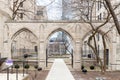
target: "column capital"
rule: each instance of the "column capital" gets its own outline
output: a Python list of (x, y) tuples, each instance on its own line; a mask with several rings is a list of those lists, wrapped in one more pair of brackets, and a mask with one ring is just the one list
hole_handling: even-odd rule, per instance
[(44, 43), (44, 40), (40, 40), (40, 43)]
[(75, 41), (75, 43), (80, 44), (80, 41), (76, 40), (78, 41)]

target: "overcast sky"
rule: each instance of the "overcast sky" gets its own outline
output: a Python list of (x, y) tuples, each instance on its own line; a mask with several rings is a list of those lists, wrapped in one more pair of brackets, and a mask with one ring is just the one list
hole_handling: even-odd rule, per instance
[(45, 5), (49, 4), (52, 0), (37, 0), (37, 5)]
[[(62, 5), (62, 0), (41, 0), (37, 0), (37, 5), (47, 6), (47, 13), (49, 21), (50, 20), (60, 20), (62, 15), (62, 7), (61, 9)], [(49, 4), (53, 1), (55, 1), (51, 4)], [(50, 5), (48, 6), (46, 5)]]

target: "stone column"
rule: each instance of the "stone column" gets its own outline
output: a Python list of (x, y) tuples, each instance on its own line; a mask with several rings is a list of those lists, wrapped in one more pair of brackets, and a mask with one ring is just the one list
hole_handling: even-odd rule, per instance
[(6, 58), (11, 59), (11, 40), (9, 39), (6, 41), (4, 41), (4, 52), (3, 57), (8, 57)]
[(81, 41), (82, 43), (80, 36), (81, 31), (79, 30), (81, 30), (80, 25), (77, 24), (75, 28), (76, 39), (75, 40), (75, 47), (73, 55), (74, 61), (74, 62), (73, 66), (75, 70), (81, 70)]
[(1, 56), (6, 57), (10, 59), (11, 59), (11, 41), (9, 37), (9, 28), (6, 24), (6, 26), (4, 26), (4, 31), (3, 44), (3, 49), (4, 47), (3, 51), (3, 55)]
[(111, 56), (111, 62), (110, 60), (111, 64), (112, 70), (116, 70), (117, 69), (117, 65), (114, 65), (118, 63), (116, 62), (117, 58), (116, 55), (117, 57), (116, 53), (116, 49), (117, 47), (115, 42), (113, 42), (112, 45), (112, 53), (109, 54), (113, 54)]
[(117, 46), (116, 43), (116, 32), (114, 28), (112, 31), (112, 38), (111, 36), (112, 40), (112, 49), (111, 47), (112, 51), (113, 52), (108, 53), (110, 54), (110, 65), (112, 70), (116, 70), (117, 69), (117, 65), (114, 64), (117, 64), (116, 59), (117, 61), (117, 57), (115, 56), (117, 56), (116, 51)]
[(45, 48), (44, 35), (44, 26), (42, 24), (39, 29), (39, 41), (38, 54), (38, 62), (40, 67), (42, 67), (42, 69), (45, 69), (46, 61), (46, 52)]
[(44, 69), (45, 69), (46, 61), (46, 55), (45, 50), (46, 52), (44, 45), (44, 41), (40, 41), (39, 48), (38, 58), (39, 62), (39, 66), (43, 68)]
[(4, 43), (3, 37), (4, 39), (4, 29), (5, 23), (3, 23), (7, 20), (6, 19), (3, 15), (0, 14), (0, 57), (4, 57), (4, 44), (3, 41)]
[(0, 23), (1, 21), (0, 30), (0, 58), (3, 52), (3, 26), (2, 17), (1, 19), (2, 15), (0, 15)]
[(75, 47), (73, 55), (74, 61), (74, 62), (73, 66), (75, 70), (81, 70), (81, 45), (80, 41), (76, 41), (75, 43)]

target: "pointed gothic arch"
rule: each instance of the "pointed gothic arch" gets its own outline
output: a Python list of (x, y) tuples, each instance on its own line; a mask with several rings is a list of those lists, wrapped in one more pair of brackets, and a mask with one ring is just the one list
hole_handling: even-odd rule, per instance
[(11, 19), (11, 16), (6, 12), (1, 9), (0, 10), (0, 14), (7, 18), (7, 19)]
[[(87, 62), (91, 63), (90, 64), (89, 66), (94, 65), (92, 64), (97, 64), (93, 62), (96, 62), (96, 57), (94, 53), (90, 47), (89, 47), (87, 43), (88, 41), (88, 37), (91, 35), (92, 31), (93, 30), (90, 31), (84, 35), (84, 37), (82, 39), (83, 43), (82, 41), (82, 58), (83, 60), (82, 65), (84, 65), (85, 67), (86, 63), (88, 67), (88, 63)], [(104, 48), (102, 40), (103, 42), (102, 38), (102, 34), (103, 35), (106, 33), (101, 30), (99, 30), (95, 35), (96, 41), (95, 45), (96, 44), (98, 45), (96, 46), (98, 50), (98, 52), (97, 52), (102, 61), (104, 61), (104, 54), (101, 53), (104, 53)], [(110, 51), (111, 47), (110, 47), (112, 44), (110, 40), (108, 35), (105, 36), (106, 46), (106, 65), (108, 66), (110, 63), (110, 57), (111, 55), (110, 53), (111, 49)], [(95, 42), (91, 40), (91, 43), (94, 47), (94, 43), (92, 42)], [(88, 61), (88, 59), (91, 59), (91, 62)]]
[(60, 32), (64, 32), (65, 34), (66, 35), (70, 38), (72, 47), (72, 50), (70, 54), (71, 60), (71, 65), (73, 68), (73, 48), (74, 50), (73, 46), (74, 48), (74, 43), (73, 38), (67, 31), (61, 28), (58, 28), (54, 30), (48, 35), (46, 42), (46, 68), (48, 64), (48, 52), (47, 47), (49, 43), (50, 38), (53, 34), (54, 36), (54, 33)]
[(66, 33), (73, 41), (74, 39), (74, 38), (69, 32), (62, 28), (58, 28), (53, 30), (52, 30), (47, 37), (47, 41), (48, 40), (50, 36), (54, 33), (58, 31), (62, 31)]
[(11, 40), (12, 40), (20, 33), (24, 31), (29, 31), (31, 33), (38, 39), (38, 38), (30, 29), (26, 28), (22, 28), (18, 30), (13, 34), (12, 38), (11, 36)]
[(14, 34), (11, 38), (11, 54), (12, 58), (18, 58), (19, 56), (19, 58), (23, 56), (24, 54), (28, 54), (34, 56), (34, 54), (37, 58), (36, 46), (38, 46), (37, 43), (38, 39), (34, 33), (28, 29), (27, 28), (23, 28), (19, 30), (15, 33)]

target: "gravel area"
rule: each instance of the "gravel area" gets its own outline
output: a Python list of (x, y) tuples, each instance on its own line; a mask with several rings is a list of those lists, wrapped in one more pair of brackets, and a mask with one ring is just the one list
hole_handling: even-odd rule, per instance
[(74, 75), (75, 80), (120, 80), (120, 71), (107, 72), (103, 75), (102, 73), (101, 75), (101, 72), (92, 71), (88, 72), (85, 74), (79, 71), (72, 71), (73, 77)]
[[(107, 72), (103, 75), (104, 74), (100, 74), (102, 73), (98, 71), (99, 72), (95, 71), (90, 71), (85, 74), (80, 71), (71, 71), (71, 72), (73, 75), (75, 79), (76, 80), (120, 80), (120, 71), (117, 71)], [(37, 72), (37, 76), (36, 79), (32, 79), (32, 77), (35, 77), (35, 72), (31, 71), (29, 72), (30, 76), (29, 75), (30, 79), (31, 80), (45, 80), (45, 79), (48, 74), (49, 70), (42, 70), (44, 71)]]
[(30, 80), (45, 80), (46, 76), (47, 77), (49, 70), (44, 70), (40, 71), (36, 71), (36, 79), (35, 76), (35, 71), (31, 71), (27, 72), (29, 73), (29, 76)]
[[(98, 71), (89, 71), (85, 74), (80, 71), (71, 71), (72, 75), (74, 76), (75, 80), (120, 80), (120, 71), (113, 71), (107, 72), (103, 75), (104, 74), (100, 74), (102, 73)], [(29, 80), (45, 80), (46, 76), (47, 77), (49, 70), (36, 71), (36, 72), (33, 70), (29, 70), (28, 72), (29, 76)], [(22, 73), (22, 71), (19, 71), (19, 73)], [(35, 76), (35, 72), (36, 74), (36, 79)], [(12, 72), (15, 73), (15, 71)], [(3, 72), (4, 73), (7, 71)], [(102, 79), (99, 79), (100, 78)]]

